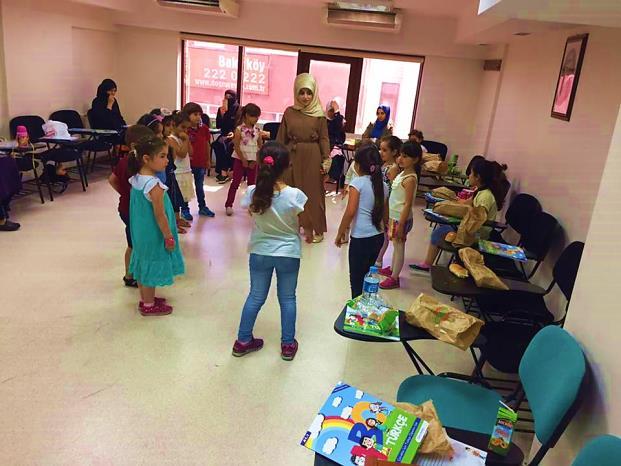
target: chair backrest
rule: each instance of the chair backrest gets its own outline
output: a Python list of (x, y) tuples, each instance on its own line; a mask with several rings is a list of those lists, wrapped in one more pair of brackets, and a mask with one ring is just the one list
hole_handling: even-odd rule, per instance
[(68, 125), (68, 128), (83, 128), (84, 126), (82, 119), (77, 111), (69, 109), (52, 112), (50, 116), (50, 120), (59, 121), (64, 123)]
[(263, 125), (263, 130), (270, 133), (270, 140), (275, 140), (280, 126), (280, 122), (268, 122)]
[(536, 215), (542, 213), (542, 208), (538, 200), (529, 194), (521, 193), (516, 196), (510, 204), (507, 210), (505, 217), (506, 223), (512, 227), (519, 235), (524, 235), (529, 227), (533, 225), (536, 225), (533, 220)]
[(551, 215), (545, 212), (540, 212), (532, 217), (531, 226), (526, 228), (521, 237), (521, 243), (524, 248), (535, 256), (538, 262), (543, 260), (547, 254), (557, 236), (560, 227), (558, 221)]
[(92, 109), (89, 109), (87, 112), (87, 119), (89, 123), (90, 128), (95, 128), (92, 118), (93, 118), (92, 113)]
[(581, 450), (571, 466), (618, 466), (621, 461), (621, 438), (611, 435), (604, 435), (595, 438), (587, 443)]
[(547, 449), (554, 446), (576, 411), (582, 395), (587, 376), (587, 367), (583, 351), (575, 339), (565, 330), (557, 326), (546, 326), (537, 333), (528, 346), (521, 360), (519, 368), (519, 376), (533, 415), (535, 434), (541, 444), (544, 454)]
[(572, 242), (563, 251), (556, 262), (553, 269), (553, 277), (555, 281), (568, 301), (570, 300), (573, 290), (579, 267), (584, 247), (584, 242)]
[(424, 140), (422, 143), (425, 147), (429, 153), (435, 154), (439, 154), (443, 160), (445, 160), (448, 152), (448, 147), (444, 144), (440, 142)]
[(23, 116), (18, 116), (11, 119), (9, 124), (10, 128), (10, 135), (14, 140), (16, 137), (16, 131), (18, 126), (24, 126), (26, 127), (31, 141), (44, 137), (45, 134), (41, 126), (46, 123), (41, 116), (35, 115), (25, 115)]

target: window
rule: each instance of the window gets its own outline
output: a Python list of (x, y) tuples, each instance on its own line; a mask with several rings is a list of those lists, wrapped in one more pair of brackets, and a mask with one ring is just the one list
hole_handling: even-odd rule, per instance
[(319, 91), (319, 97), (324, 107), (332, 100), (336, 100), (339, 106), (342, 115), (346, 115), (346, 103), (347, 99), (351, 65), (347, 63), (341, 63), (328, 61), (310, 60), (310, 72), (316, 79)]
[(376, 121), (376, 111), (379, 105), (389, 105), (391, 109), (391, 123), (393, 127), (393, 134), (404, 139), (411, 129), (420, 71), (420, 63), (391, 60), (364, 58), (356, 125), (356, 134), (362, 134), (369, 123)]
[(262, 108), (261, 122), (280, 121), (284, 110), (293, 103), (292, 84), (296, 76), (297, 64), (297, 52), (269, 49), (247, 47), (202, 41), (186, 40), (184, 44), (184, 70), (183, 90), (184, 102), (193, 101), (200, 104), (206, 113), (213, 118), (222, 104), (224, 93), (227, 89), (238, 90), (239, 54), (241, 49), (243, 61), (242, 92), (239, 100), (243, 104), (251, 102)]
[(244, 71), (241, 101), (244, 104), (252, 102), (262, 109), (260, 122), (280, 122), (285, 109), (293, 103), (293, 94), (292, 85), (297, 73), (297, 67), (298, 53), (281, 50), (243, 47)]

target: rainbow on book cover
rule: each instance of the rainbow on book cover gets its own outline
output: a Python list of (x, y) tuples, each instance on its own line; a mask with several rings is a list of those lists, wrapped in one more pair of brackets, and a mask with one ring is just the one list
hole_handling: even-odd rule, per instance
[(364, 466), (367, 458), (376, 458), (408, 464), (412, 462), (428, 428), (427, 422), (346, 383), (338, 382), (301, 441), (301, 445), (322, 455), (343, 466), (350, 465)]
[(519, 261), (526, 262), (527, 258), (523, 249), (520, 247), (507, 244), (483, 240), (479, 240), (479, 250), (482, 252), (499, 256)]

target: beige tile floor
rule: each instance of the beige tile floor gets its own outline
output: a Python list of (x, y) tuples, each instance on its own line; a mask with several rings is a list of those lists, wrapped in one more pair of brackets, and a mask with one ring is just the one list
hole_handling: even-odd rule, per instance
[[(295, 361), (288, 363), (279, 358), (279, 309), (273, 292), (258, 319), (255, 334), (267, 340), (263, 351), (238, 360), (230, 354), (248, 284), (246, 245), (251, 221), (240, 209), (230, 218), (222, 211), (227, 188), (206, 181), (208, 204), (218, 213), (216, 219), (196, 218), (191, 233), (181, 238), (188, 271), (173, 287), (160, 291), (176, 307), (173, 316), (146, 319), (137, 312), (137, 292), (122, 286), (123, 228), (116, 212), (116, 197), (101, 174), (84, 194), (75, 183), (52, 203), (40, 205), (33, 196), (14, 202), (13, 217), (22, 224), (21, 232), (0, 235), (2, 305), (0, 309), (0, 413), (0, 464), (89, 464), (312, 465), (313, 455), (298, 444), (331, 387), (341, 379), (391, 401), (401, 381), (415, 371), (400, 344), (361, 344), (336, 335), (332, 328), (335, 317), (349, 295), (347, 249), (337, 249), (331, 242), (345, 204), (331, 197), (327, 201), (330, 232), (322, 245), (305, 245), (298, 290), (298, 336), (301, 348)], [(439, 342), (421, 342), (414, 345), (434, 370), (468, 372), (472, 364), (468, 354)], [(432, 293), (429, 278), (403, 272), (402, 289), (386, 292), (393, 304), (406, 309), (420, 291)], [(408, 261), (422, 256), (428, 237), (428, 226), (418, 217), (406, 251)]]

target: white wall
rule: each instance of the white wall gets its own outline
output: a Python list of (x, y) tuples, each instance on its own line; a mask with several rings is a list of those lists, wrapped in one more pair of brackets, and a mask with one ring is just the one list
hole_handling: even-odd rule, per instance
[(123, 114), (128, 124), (135, 123), (140, 116), (151, 109), (158, 107), (177, 108), (180, 89), (179, 73), (180, 69), (180, 55), (181, 41), (179, 34), (174, 32), (125, 27), (120, 27), (117, 41), (119, 80), (118, 85), (120, 89), (119, 100)]
[[(539, 198), (545, 210), (558, 218), (570, 240), (584, 240), (590, 221), (621, 97), (621, 55), (618, 47), (621, 42), (621, 30), (601, 28), (582, 28), (573, 30), (517, 38), (508, 46), (497, 107), (490, 138), (488, 156), (509, 164), (509, 174), (512, 178), (514, 189), (532, 194)], [(566, 38), (581, 31), (590, 33), (578, 89), (570, 122), (550, 118), (550, 112)]]
[(621, 436), (621, 399), (618, 394), (621, 383), (621, 366), (618, 359), (621, 348), (619, 336), (618, 275), (610, 270), (621, 262), (621, 250), (618, 246), (618, 233), (621, 227), (621, 130), (621, 108), (617, 104), (618, 112), (614, 134), (607, 158), (596, 201), (570, 309), (565, 327), (574, 335), (583, 346), (593, 373), (593, 381), (580, 411), (556, 447), (548, 455), (543, 464), (551, 466), (570, 464), (581, 447), (594, 436), (609, 433)]
[[(95, 96), (96, 85), (89, 92), (84, 86), (95, 81), (94, 72), (108, 72), (112, 74), (99, 77), (99, 81), (106, 77), (115, 77), (114, 51), (109, 39), (114, 36), (113, 16), (107, 10), (64, 2), (48, 2), (41, 0), (3, 0), (0, 5), (2, 10), (3, 49), (7, 91), (6, 108), (9, 118), (26, 114), (37, 114), (46, 119), (52, 111), (67, 108), (85, 109), (85, 101), (89, 102)], [(85, 62), (77, 63), (78, 59)]]

